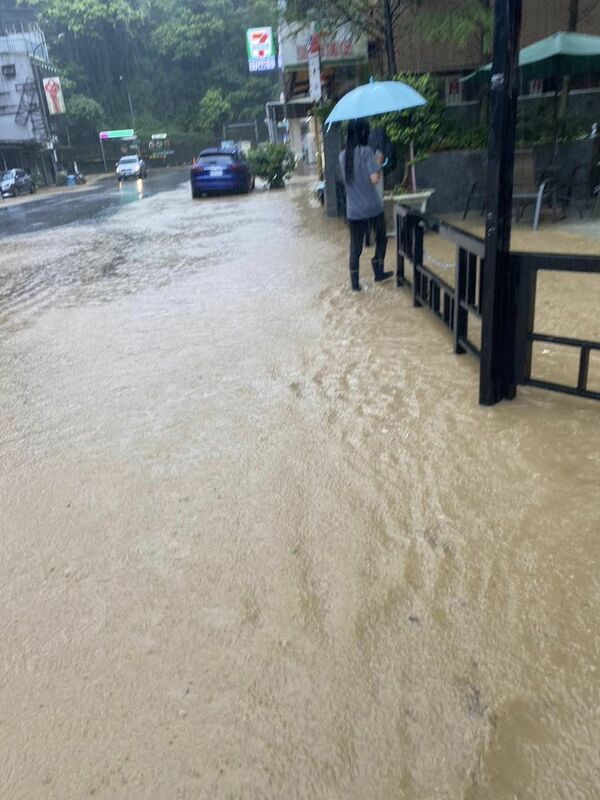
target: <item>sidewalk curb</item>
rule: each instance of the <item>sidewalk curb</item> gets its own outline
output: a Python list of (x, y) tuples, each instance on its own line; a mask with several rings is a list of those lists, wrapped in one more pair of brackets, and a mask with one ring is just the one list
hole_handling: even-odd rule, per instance
[(16, 198), (13, 197), (0, 199), (0, 210), (14, 207), (39, 201), (65, 193), (70, 195), (93, 190), (101, 183), (114, 177), (110, 174), (88, 176), (86, 184), (73, 186), (47, 187), (43, 187), (34, 194), (22, 195)]

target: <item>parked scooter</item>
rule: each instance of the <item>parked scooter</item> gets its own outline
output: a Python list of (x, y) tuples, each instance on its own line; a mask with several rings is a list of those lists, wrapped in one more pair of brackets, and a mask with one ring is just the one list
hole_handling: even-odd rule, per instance
[(76, 184), (84, 184), (86, 183), (86, 179), (84, 175), (80, 172), (76, 162), (74, 162), (73, 165)]

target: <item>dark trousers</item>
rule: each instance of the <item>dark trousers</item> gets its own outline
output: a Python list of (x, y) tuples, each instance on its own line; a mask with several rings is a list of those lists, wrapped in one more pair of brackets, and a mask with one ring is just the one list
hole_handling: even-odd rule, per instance
[(350, 231), (350, 272), (358, 272), (359, 268), (359, 260), (363, 249), (363, 245), (369, 226), (374, 232), (376, 238), (374, 260), (383, 262), (386, 253), (387, 243), (387, 234), (385, 217), (383, 213), (379, 215), (368, 219), (360, 220), (348, 220)]

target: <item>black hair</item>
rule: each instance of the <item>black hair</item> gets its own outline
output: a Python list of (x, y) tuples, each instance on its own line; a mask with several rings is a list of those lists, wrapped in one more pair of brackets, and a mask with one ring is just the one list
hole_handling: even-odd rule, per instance
[(345, 175), (346, 183), (351, 183), (353, 178), (354, 156), (354, 151), (357, 146), (366, 146), (368, 142), (370, 128), (368, 122), (364, 119), (356, 119), (349, 122), (347, 130), (347, 142), (345, 152)]

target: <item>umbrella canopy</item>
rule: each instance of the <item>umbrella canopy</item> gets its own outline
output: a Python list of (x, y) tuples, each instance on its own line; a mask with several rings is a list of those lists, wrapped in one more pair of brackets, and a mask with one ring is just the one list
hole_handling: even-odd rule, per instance
[(327, 130), (333, 122), (338, 122), (400, 111), (425, 105), (427, 101), (416, 91), (412, 87), (397, 81), (388, 81), (376, 82), (371, 79), (369, 83), (353, 90), (343, 96), (330, 113), (326, 120)]
[[(528, 81), (552, 77), (559, 78), (564, 76), (590, 72), (600, 71), (600, 36), (560, 32), (537, 42), (521, 50), (519, 56), (519, 67), (523, 80)], [(487, 64), (464, 78), (462, 82), (474, 82), (484, 84), (490, 81), (492, 65)]]

